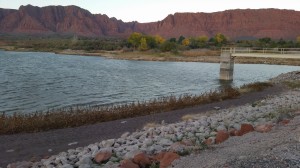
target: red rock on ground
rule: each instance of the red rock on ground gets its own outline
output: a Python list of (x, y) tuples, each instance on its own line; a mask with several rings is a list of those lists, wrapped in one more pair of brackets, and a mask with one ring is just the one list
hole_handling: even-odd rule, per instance
[(99, 164), (103, 162), (107, 161), (111, 158), (112, 154), (111, 152), (105, 151), (106, 152), (101, 152), (97, 153), (95, 157), (94, 156), (94, 161)]
[(241, 127), (242, 128), (238, 131), (237, 136), (241, 136), (250, 132), (254, 131), (254, 127), (250, 124), (242, 124)]
[(273, 126), (270, 124), (265, 124), (257, 126), (256, 125), (255, 129), (257, 132), (264, 133), (271, 131)]
[(282, 125), (286, 125), (291, 121), (287, 119), (283, 119), (283, 120), (278, 123)]
[(227, 131), (221, 130), (222, 131), (218, 131), (216, 137), (215, 141), (217, 145), (218, 144), (223, 142), (229, 138), (229, 133)]
[(149, 158), (146, 154), (142, 153), (135, 155), (133, 159), (133, 162), (137, 164), (141, 167), (143, 168), (148, 166), (151, 165), (151, 162)]
[(235, 129), (231, 129), (229, 132), (230, 136), (237, 136), (238, 132), (239, 131)]
[(139, 168), (139, 165), (138, 165), (134, 163), (130, 160), (126, 160), (128, 159), (121, 161), (120, 166), (120, 168)]
[(160, 168), (166, 168), (171, 165), (172, 162), (177, 159), (181, 157), (177, 154), (172, 152), (162, 152), (160, 153), (153, 158), (157, 160), (160, 162)]
[(210, 145), (214, 144), (215, 140), (213, 138), (209, 137), (209, 138), (204, 141), (204, 142), (206, 145)]

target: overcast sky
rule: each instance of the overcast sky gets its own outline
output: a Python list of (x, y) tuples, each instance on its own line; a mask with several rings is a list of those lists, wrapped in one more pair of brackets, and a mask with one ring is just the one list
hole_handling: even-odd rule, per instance
[(291, 9), (295, 10), (300, 11), (300, 0), (0, 0), (0, 8), (18, 9), (20, 5), (25, 5), (29, 4), (42, 7), (52, 5), (60, 5), (64, 6), (69, 5), (75, 5), (88, 10), (94, 14), (105, 14), (111, 17), (115, 17), (124, 21), (152, 22), (164, 19), (168, 14), (173, 14), (177, 12), (213, 12), (226, 10), (231, 9), (245, 9), (249, 8), (251, 9), (268, 8)]

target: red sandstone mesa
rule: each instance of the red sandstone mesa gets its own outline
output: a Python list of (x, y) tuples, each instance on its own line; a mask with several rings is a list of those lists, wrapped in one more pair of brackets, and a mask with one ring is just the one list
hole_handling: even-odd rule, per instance
[(168, 16), (164, 19), (160, 21), (150, 23), (126, 22), (100, 14), (92, 14), (88, 11), (75, 6), (58, 6), (36, 7), (29, 5), (21, 6), (18, 10), (6, 9), (0, 9), (0, 33), (6, 33), (47, 34), (75, 34), (84, 36), (109, 37), (113, 36), (118, 37), (126, 37), (133, 32), (139, 32), (152, 35), (160, 35), (166, 37), (178, 37), (182, 35), (187, 37), (205, 35), (211, 37), (217, 33), (221, 33), (227, 36), (231, 39), (270, 37), (276, 39), (282, 38), (287, 39), (294, 39), (299, 35), (300, 23), (300, 12), (291, 10), (267, 9), (252, 10), (248, 9), (244, 10), (230, 10), (221, 12), (209, 13), (177, 13)]

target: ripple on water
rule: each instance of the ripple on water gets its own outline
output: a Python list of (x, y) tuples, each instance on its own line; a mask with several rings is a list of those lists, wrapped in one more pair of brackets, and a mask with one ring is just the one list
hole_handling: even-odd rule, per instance
[[(49, 53), (30, 53), (0, 51), (0, 112), (12, 113), (17, 112), (25, 113), (39, 111), (46, 111), (49, 109), (80, 105), (85, 106), (108, 105), (128, 103), (136, 101), (142, 101), (165, 96), (185, 94), (199, 94), (203, 92), (220, 88), (223, 84), (218, 81), (219, 64), (207, 63), (165, 62), (130, 61), (120, 60), (111, 60), (98, 57), (57, 55)], [(235, 67), (234, 81), (229, 85), (236, 86), (256, 81), (263, 81), (289, 71), (299, 70), (299, 67), (294, 66), (250, 65), (246, 64), (242, 65), (237, 64)]]

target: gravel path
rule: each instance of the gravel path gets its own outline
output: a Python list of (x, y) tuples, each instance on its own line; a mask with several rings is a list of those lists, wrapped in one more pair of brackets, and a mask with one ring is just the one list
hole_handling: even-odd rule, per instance
[(84, 146), (107, 139), (116, 138), (120, 137), (125, 132), (133, 132), (143, 127), (146, 123), (153, 122), (159, 123), (163, 120), (167, 123), (173, 123), (181, 120), (181, 117), (187, 114), (195, 114), (212, 110), (217, 106), (222, 109), (254, 102), (257, 100), (267, 97), (270, 95), (276, 95), (284, 91), (284, 88), (280, 86), (269, 88), (261, 92), (251, 93), (244, 95), (237, 99), (226, 100), (226, 101), (208, 104), (190, 108), (152, 115), (120, 120), (73, 128), (69, 128), (36, 133), (26, 133), (10, 135), (0, 135), (0, 166), (4, 167), (9, 163), (26, 160), (36, 161), (48, 156), (56, 154), (62, 151), (65, 151), (71, 148), (83, 147)]
[(175, 168), (197, 168), (195, 167), (216, 168), (223, 167), (234, 168), (251, 167), (260, 168), (264, 167), (277, 168), (300, 168), (300, 110), (297, 116), (288, 124), (284, 126), (282, 125), (278, 125), (273, 128), (271, 132), (265, 133), (252, 132), (240, 137), (232, 137), (223, 143), (209, 147), (209, 149), (199, 152), (201, 153), (191, 155), (187, 157), (183, 157), (174, 162)]

